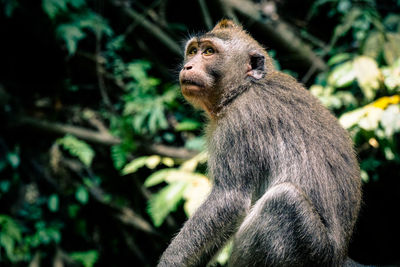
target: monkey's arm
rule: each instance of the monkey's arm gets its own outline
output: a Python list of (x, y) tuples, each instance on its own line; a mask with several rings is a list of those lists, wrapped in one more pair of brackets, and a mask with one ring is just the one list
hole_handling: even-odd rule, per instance
[(213, 189), (210, 195), (207, 199), (198, 209), (193, 216), (186, 222), (184, 226), (161, 257), (160, 262), (158, 266), (162, 267), (167, 266), (205, 266), (214, 255), (233, 234), (244, 217), (250, 206), (250, 198), (241, 192), (237, 192), (221, 191), (217, 189)]

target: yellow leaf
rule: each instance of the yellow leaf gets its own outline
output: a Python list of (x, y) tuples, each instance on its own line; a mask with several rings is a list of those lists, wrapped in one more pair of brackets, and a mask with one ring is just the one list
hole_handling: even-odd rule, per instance
[(394, 95), (394, 96), (387, 97), (389, 96), (382, 97), (372, 103), (371, 105), (375, 107), (379, 108), (383, 110), (386, 109), (387, 106), (391, 104), (395, 104), (400, 103), (400, 95)]

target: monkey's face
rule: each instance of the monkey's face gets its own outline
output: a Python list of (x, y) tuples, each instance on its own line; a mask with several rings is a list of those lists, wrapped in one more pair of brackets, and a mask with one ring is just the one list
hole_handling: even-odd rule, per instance
[(185, 98), (195, 106), (203, 109), (212, 115), (219, 103), (222, 95), (231, 84), (238, 85), (235, 81), (243, 81), (246, 77), (246, 63), (239, 59), (240, 55), (239, 51), (235, 51), (229, 41), (205, 35), (204, 37), (199, 37), (191, 39), (188, 43), (185, 50), (185, 58), (183, 67), (180, 72), (179, 78), (182, 92)]
[(208, 95), (213, 87), (214, 88), (219, 77), (218, 67), (218, 63), (223, 58), (221, 58), (224, 52), (222, 43), (215, 40), (194, 38), (189, 41), (186, 48), (184, 65), (180, 73), (180, 82), (183, 95), (188, 98), (204, 97)]
[(180, 72), (179, 78), (182, 92), (185, 98), (195, 106), (203, 109), (211, 116), (215, 115), (221, 107), (221, 101), (228, 95), (232, 95), (230, 91), (252, 80), (257, 80), (263, 78), (265, 74), (265, 59), (268, 57), (264, 49), (251, 37), (238, 26), (229, 21), (221, 21), (212, 31), (201, 36), (197, 36), (188, 41), (185, 50), (185, 57), (183, 67)]

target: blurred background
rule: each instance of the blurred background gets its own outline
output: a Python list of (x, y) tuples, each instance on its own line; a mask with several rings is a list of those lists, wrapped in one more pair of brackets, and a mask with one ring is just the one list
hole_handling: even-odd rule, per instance
[[(400, 265), (400, 225), (398, 221), (400, 198), (400, 0), (306, 0), (300, 1), (278, 0), (192, 0), (0, 0), (0, 266), (154, 266), (171, 238), (206, 196), (211, 185), (206, 173), (207, 156), (204, 152), (203, 126), (206, 120), (203, 114), (185, 102), (180, 92), (177, 77), (182, 61), (182, 47), (190, 34), (209, 30), (220, 18), (231, 18), (241, 23), (267, 49), (277, 68), (294, 76), (300, 81), (334, 113), (353, 138), (361, 166), (364, 196), (362, 210), (350, 247), (350, 256), (361, 263)], [(218, 257), (217, 264), (223, 266), (229, 256), (229, 244)]]

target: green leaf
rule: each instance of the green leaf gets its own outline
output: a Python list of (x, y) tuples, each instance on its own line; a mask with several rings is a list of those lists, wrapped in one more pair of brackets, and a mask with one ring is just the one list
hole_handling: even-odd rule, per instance
[(342, 23), (337, 26), (336, 27), (334, 31), (334, 35), (333, 35), (331, 43), (335, 43), (337, 39), (343, 36), (353, 27), (354, 23), (358, 17), (362, 15), (362, 10), (358, 8), (353, 8), (348, 12), (346, 13), (342, 20)]
[(58, 39), (62, 39), (65, 41), (68, 53), (71, 55), (75, 54), (77, 47), (78, 42), (86, 36), (86, 35), (82, 30), (81, 28), (75, 25), (67, 24), (61, 24), (56, 30)]
[(330, 66), (337, 64), (350, 59), (352, 55), (348, 53), (339, 53), (332, 57), (331, 57), (327, 63)]
[(144, 166), (145, 166), (148, 156), (143, 156), (138, 158), (137, 158), (133, 160), (124, 167), (121, 172), (122, 175), (126, 175), (129, 174), (134, 173), (140, 168)]
[(71, 5), (72, 6), (76, 8), (79, 8), (85, 6), (85, 0), (69, 0), (69, 2)]
[(382, 51), (383, 46), (384, 42), (384, 34), (378, 31), (372, 31), (368, 36), (365, 41), (362, 49), (364, 55), (377, 59)]
[(75, 194), (75, 196), (78, 201), (83, 204), (87, 204), (87, 203), (89, 199), (89, 194), (87, 190), (84, 186), (80, 186), (77, 190)]
[(71, 21), (60, 25), (56, 28), (57, 37), (65, 41), (69, 55), (72, 55), (76, 52), (78, 43), (82, 39), (86, 37), (85, 30), (89, 30), (97, 34), (101, 34), (103, 33), (108, 36), (112, 36), (113, 32), (104, 18), (95, 13), (91, 12), (87, 12), (77, 15), (71, 16)]
[(20, 242), (22, 238), (21, 230), (18, 224), (10, 217), (6, 215), (0, 215), (0, 248), (3, 247), (6, 253), (8, 258), (12, 261), (15, 259), (15, 250), (14, 252), (16, 242)]
[(185, 147), (186, 148), (190, 150), (202, 151), (204, 150), (206, 145), (206, 142), (204, 138), (205, 137), (199, 136), (198, 137), (192, 138), (187, 141), (186, 140)]
[(4, 6), (4, 13), (8, 18), (12, 16), (14, 12), (15, 9), (19, 7), (19, 2), (16, 0), (11, 0), (5, 1), (3, 0), (2, 3)]
[(6, 253), (8, 258), (12, 259), (13, 258), (15, 242), (13, 238), (12, 238), (8, 235), (1, 232), (0, 233), (0, 247), (3, 247)]
[(169, 168), (171, 169), (163, 169), (153, 173), (145, 180), (144, 185), (146, 187), (151, 187), (156, 185), (162, 182), (164, 182), (167, 177), (171, 172), (172, 171), (177, 171), (177, 169), (173, 169)]
[(389, 64), (393, 64), (396, 60), (396, 59), (400, 58), (400, 45), (399, 47), (400, 41), (400, 34), (398, 33), (387, 33), (386, 36), (386, 41), (383, 48), (384, 50), (384, 55), (385, 61)]
[(8, 235), (13, 239), (19, 242), (22, 238), (21, 228), (19, 226), (12, 218), (6, 215), (0, 215), (0, 232)]
[(188, 183), (182, 181), (178, 181), (170, 184), (161, 190), (150, 199), (148, 208), (148, 212), (152, 220), (154, 225), (157, 227), (161, 226), (161, 225), (169, 213), (175, 211), (178, 205), (182, 199), (184, 191)]
[(186, 119), (176, 125), (175, 130), (178, 131), (189, 131), (198, 130), (202, 125), (201, 123), (195, 120), (191, 119)]
[(13, 152), (11, 152), (7, 154), (7, 159), (12, 168), (16, 169), (19, 165), (20, 163), (20, 159), (18, 154)]
[(93, 267), (96, 262), (97, 262), (99, 255), (99, 253), (95, 250), (88, 250), (90, 251), (74, 252), (69, 253), (70, 258), (81, 263), (84, 267)]
[(42, 0), (42, 7), (46, 14), (52, 19), (54, 19), (56, 15), (60, 14), (59, 13), (67, 10), (67, 4), (68, 0)]
[(114, 167), (118, 170), (119, 170), (125, 165), (127, 160), (126, 155), (126, 153), (122, 145), (115, 145), (111, 147), (111, 157), (113, 161)]
[(48, 207), (50, 211), (54, 212), (58, 211), (59, 207), (59, 199), (57, 194), (53, 194), (49, 197), (48, 202)]
[(94, 157), (95, 153), (93, 149), (85, 142), (80, 140), (73, 136), (68, 134), (64, 137), (57, 140), (57, 143), (61, 145), (65, 149), (72, 155), (78, 157), (83, 164), (88, 167), (90, 166)]

